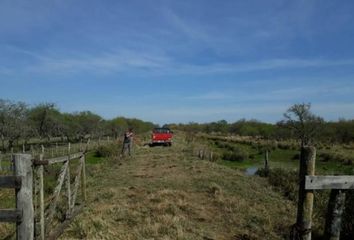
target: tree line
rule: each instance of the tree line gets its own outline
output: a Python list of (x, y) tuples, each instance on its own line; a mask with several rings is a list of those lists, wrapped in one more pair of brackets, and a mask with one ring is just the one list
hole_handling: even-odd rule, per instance
[(340, 119), (337, 121), (327, 121), (311, 112), (311, 104), (302, 103), (293, 105), (284, 113), (283, 120), (273, 124), (271, 123), (267, 123), (252, 119), (250, 120), (243, 119), (230, 123), (225, 120), (207, 123), (200, 123), (192, 122), (185, 124), (169, 124), (170, 128), (194, 133), (201, 132), (211, 134), (211, 133), (224, 135), (231, 134), (235, 135), (261, 137), (265, 139), (285, 140), (290, 139), (298, 139), (302, 141), (302, 144), (307, 144), (315, 139), (316, 141), (346, 144), (354, 142), (354, 119), (350, 120)]
[(61, 112), (54, 103), (42, 103), (34, 106), (30, 106), (23, 102), (18, 102), (0, 99), (0, 132), (1, 144), (0, 148), (5, 149), (10, 149), (20, 141), (27, 143), (34, 139), (50, 142), (54, 138), (60, 138), (63, 140), (73, 142), (81, 140), (85, 138), (98, 138), (104, 136), (111, 136), (117, 138), (128, 128), (133, 128), (136, 133), (140, 133), (149, 131), (155, 126), (153, 123), (140, 120), (122, 117), (117, 117), (111, 120), (107, 120), (96, 114), (89, 111), (84, 111), (71, 113)]

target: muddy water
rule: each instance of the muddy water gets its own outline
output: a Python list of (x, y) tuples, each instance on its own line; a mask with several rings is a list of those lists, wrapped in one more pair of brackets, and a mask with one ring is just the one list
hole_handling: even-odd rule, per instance
[(259, 168), (255, 166), (254, 166), (247, 168), (245, 171), (246, 175), (251, 176), (255, 175)]

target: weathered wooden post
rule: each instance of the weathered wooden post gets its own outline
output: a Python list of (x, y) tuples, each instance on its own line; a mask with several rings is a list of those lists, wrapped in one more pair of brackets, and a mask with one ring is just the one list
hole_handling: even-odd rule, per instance
[(268, 176), (269, 174), (270, 169), (269, 166), (269, 151), (270, 150), (266, 149), (264, 155), (264, 172), (265, 176)]
[(214, 152), (210, 151), (209, 156), (209, 161), (213, 161), (213, 153)]
[(17, 232), (17, 239), (33, 240), (34, 236), (34, 214), (32, 196), (33, 198), (33, 192), (32, 188), (33, 186), (33, 182), (32, 163), (30, 154), (15, 154), (13, 158), (14, 158), (14, 164), (15, 168), (14, 173), (16, 176), (20, 176), (22, 179), (21, 184), (21, 188), (16, 189), (16, 208), (22, 212), (22, 221), (17, 223), (16, 234)]
[(269, 171), (269, 152), (267, 149), (265, 152), (265, 166), (264, 167), (267, 172)]
[(90, 149), (90, 137), (87, 142), (86, 149), (86, 151)]
[(71, 216), (71, 193), (70, 176), (70, 161), (71, 155), (70, 157), (71, 149), (71, 145), (69, 141), (68, 146), (68, 164), (66, 176), (66, 187), (67, 193), (68, 209), (66, 214), (67, 218), (70, 218)]
[(25, 144), (22, 144), (22, 153), (25, 153)]
[(30, 149), (32, 156), (35, 156), (35, 152), (32, 144), (30, 147)]
[(203, 151), (204, 150), (200, 149), (198, 155), (199, 159), (202, 159)]
[(311, 230), (312, 224), (313, 202), (314, 198), (313, 190), (305, 190), (305, 180), (306, 176), (314, 176), (315, 172), (315, 167), (316, 151), (315, 147), (306, 146), (301, 148), (300, 172), (299, 173), (299, 198), (298, 202), (297, 223), (296, 222), (297, 229), (297, 233), (300, 240), (311, 240), (311, 236), (312, 234)]
[(82, 137), (80, 140), (79, 151), (82, 152), (83, 151), (82, 146)]
[(41, 152), (44, 156), (45, 152), (45, 148), (43, 144), (41, 146)]
[(11, 159), (10, 171), (13, 171), (15, 169), (14, 166), (15, 162), (14, 164), (14, 151), (12, 146), (11, 150), (10, 161)]
[(345, 192), (342, 190), (333, 189), (331, 192), (328, 208), (326, 223), (325, 232), (325, 239), (328, 240), (339, 240), (340, 238), (341, 227), (342, 219), (342, 215), (344, 211), (345, 207)]
[[(44, 202), (44, 186), (43, 169), (43, 165), (40, 165), (38, 168), (39, 186), (39, 198), (40, 204), (39, 208), (40, 214), (40, 239), (43, 240), (45, 239), (45, 220), (44, 209), (45, 211)], [(44, 154), (40, 154), (40, 161), (43, 161)]]
[(84, 202), (86, 202), (87, 198), (86, 189), (86, 170), (85, 165), (86, 157), (84, 153), (81, 159), (82, 163), (81, 183), (83, 185), (81, 186), (82, 190), (82, 194)]

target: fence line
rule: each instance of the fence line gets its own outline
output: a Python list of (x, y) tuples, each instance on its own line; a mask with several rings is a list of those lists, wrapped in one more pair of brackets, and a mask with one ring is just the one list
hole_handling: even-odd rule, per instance
[[(60, 236), (68, 224), (81, 210), (86, 200), (86, 173), (85, 168), (86, 154), (89, 148), (98, 146), (103, 143), (101, 139), (99, 142), (91, 144), (89, 140), (84, 151), (82, 141), (77, 146), (80, 151), (72, 153), (72, 144), (67, 144), (65, 156), (61, 156), (52, 158), (45, 157), (45, 154), (53, 156), (54, 150), (59, 154), (57, 143), (53, 151), (46, 150), (42, 144), (41, 148), (41, 152), (38, 156), (24, 153), (8, 155), (14, 159), (12, 159), (11, 163), (13, 167), (13, 175), (7, 176), (0, 176), (0, 188), (12, 188), (16, 190), (16, 209), (8, 209), (0, 210), (0, 222), (9, 222), (16, 223), (16, 239), (55, 239)], [(51, 196), (45, 196), (44, 185), (44, 166), (57, 166), (61, 165), (60, 172), (56, 181), (56, 186)], [(57, 223), (55, 217), (57, 207), (62, 195), (66, 197), (66, 212), (64, 221)], [(75, 167), (74, 173), (70, 173), (70, 166)], [(74, 165), (70, 163), (75, 160), (78, 160), (78, 164)], [(6, 155), (0, 154), (0, 160)], [(71, 177), (75, 177), (73, 183), (71, 183)], [(65, 188), (65, 194), (61, 194), (63, 188)], [(80, 195), (81, 197), (81, 205), (78, 201)], [(81, 188), (81, 195), (79, 193), (79, 188)], [(48, 203), (46, 207), (45, 199)]]

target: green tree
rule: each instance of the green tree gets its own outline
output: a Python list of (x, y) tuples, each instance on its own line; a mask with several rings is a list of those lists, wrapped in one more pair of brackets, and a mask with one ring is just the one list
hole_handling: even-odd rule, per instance
[(37, 134), (40, 138), (41, 139), (47, 138), (48, 142), (52, 136), (55, 136), (60, 134), (60, 130), (61, 124), (60, 125), (61, 114), (54, 104), (52, 103), (44, 103), (36, 106), (30, 109), (29, 114), (29, 119), (33, 127)]
[(107, 126), (109, 129), (109, 133), (113, 135), (116, 139), (123, 134), (124, 131), (128, 128), (128, 124), (125, 118), (121, 117), (118, 117), (108, 121)]

